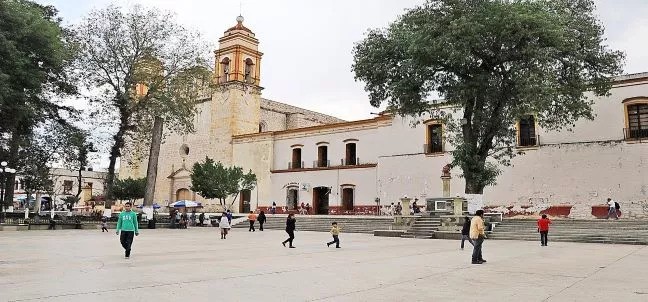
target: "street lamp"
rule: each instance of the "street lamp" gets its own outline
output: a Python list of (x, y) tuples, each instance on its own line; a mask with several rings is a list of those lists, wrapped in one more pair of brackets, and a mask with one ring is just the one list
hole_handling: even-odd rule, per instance
[(4, 222), (4, 216), (5, 216), (4, 212), (5, 204), (5, 191), (9, 188), (6, 188), (7, 181), (6, 174), (12, 174), (16, 173), (16, 169), (9, 168), (7, 167), (8, 163), (6, 161), (2, 161), (1, 163), (0, 161), (0, 170), (1, 174), (2, 184), (0, 187), (0, 210), (2, 213), (2, 219)]

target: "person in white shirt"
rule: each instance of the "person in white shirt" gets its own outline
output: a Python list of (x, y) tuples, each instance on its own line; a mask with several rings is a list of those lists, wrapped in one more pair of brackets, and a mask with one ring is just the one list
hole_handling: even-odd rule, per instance
[(223, 213), (221, 218), (219, 222), (219, 227), (221, 231), (221, 239), (226, 239), (226, 237), (230, 228), (231, 228), (228, 217), (226, 213)]
[(618, 215), (616, 207), (616, 202), (614, 201), (610, 198), (608, 198), (607, 201), (609, 208), (607, 219), (608, 219), (612, 216), (614, 216), (618, 221)]

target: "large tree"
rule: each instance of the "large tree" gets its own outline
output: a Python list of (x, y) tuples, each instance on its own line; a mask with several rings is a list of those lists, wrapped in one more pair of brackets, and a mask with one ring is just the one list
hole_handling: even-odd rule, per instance
[[(206, 157), (204, 162), (196, 162), (191, 173), (191, 189), (203, 197), (209, 199), (218, 199), (222, 207), (230, 210), (242, 190), (252, 190), (255, 188), (257, 181), (256, 175), (250, 170), (248, 173), (244, 173), (242, 168), (237, 166), (227, 167), (220, 162), (215, 162), (212, 158)], [(226, 200), (229, 196), (233, 196), (232, 201), (228, 204)]]
[[(581, 118), (593, 119), (592, 102), (584, 93), (590, 91), (599, 96), (607, 94), (611, 86), (611, 78), (622, 71), (623, 53), (609, 49), (605, 44), (604, 29), (596, 17), (594, 3), (590, 0), (428, 0), (424, 5), (409, 10), (386, 28), (370, 30), (365, 39), (355, 45), (353, 70), (357, 79), (365, 82), (371, 104), (377, 106), (387, 103), (387, 109), (405, 116), (425, 116), (446, 120), (454, 148), (452, 165), (460, 167), (466, 181), (465, 194), (483, 194), (484, 187), (494, 184), (501, 171), (497, 163), (507, 165), (514, 154), (515, 135), (514, 124), (521, 118), (532, 113), (545, 130), (558, 130), (571, 127), (575, 121)], [(462, 116), (455, 118), (444, 108), (451, 108)], [(444, 101), (431, 101), (435, 93), (442, 97)]]
[[(61, 25), (55, 7), (45, 6), (26, 0), (2, 0), (0, 4), (0, 159), (8, 161), (9, 165), (17, 169), (19, 173), (23, 171), (21, 157), (30, 146), (36, 135), (35, 129), (41, 126), (46, 121), (64, 122), (67, 113), (74, 110), (61, 104), (59, 96), (75, 93), (75, 87), (70, 85), (68, 65), (74, 53), (68, 38), (69, 34)], [(5, 185), (12, 187), (14, 182), (14, 176), (10, 176)], [(9, 201), (13, 198), (13, 191), (9, 190), (6, 197)]]
[[(193, 131), (193, 120), (198, 93), (210, 79), (205, 78), (207, 48), (198, 35), (185, 29), (176, 22), (173, 15), (153, 9), (135, 6), (126, 11), (120, 7), (110, 6), (104, 9), (93, 11), (75, 29), (75, 41), (79, 47), (79, 57), (76, 64), (86, 87), (95, 92), (92, 99), (102, 115), (114, 118), (116, 131), (110, 151), (110, 159), (107, 181), (107, 201), (110, 202), (117, 160), (129, 142), (129, 152), (137, 152), (151, 146), (151, 137), (157, 138), (152, 144), (159, 147), (163, 126), (169, 130), (184, 133)], [(154, 173), (157, 168), (157, 153), (148, 160), (155, 164), (147, 173)], [(148, 177), (153, 180), (149, 185), (154, 185), (155, 177)], [(137, 160), (143, 157), (130, 155)]]

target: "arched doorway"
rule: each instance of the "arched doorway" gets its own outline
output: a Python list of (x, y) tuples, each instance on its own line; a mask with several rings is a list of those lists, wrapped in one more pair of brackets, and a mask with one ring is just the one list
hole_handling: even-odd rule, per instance
[(355, 187), (353, 186), (343, 186), (342, 189), (342, 210), (345, 211), (353, 211), (354, 209), (354, 192)]
[(313, 205), (314, 213), (318, 215), (329, 215), (329, 195), (331, 191), (329, 187), (320, 187), (322, 186), (313, 188)]
[(287, 210), (297, 210), (299, 201), (298, 187), (290, 187), (287, 189), (286, 204)]
[(192, 195), (190, 190), (185, 188), (183, 188), (176, 191), (176, 201), (181, 200), (190, 200), (192, 199)]
[(242, 213), (248, 213), (251, 209), (251, 204), (250, 206), (251, 198), (251, 191), (249, 190), (242, 190), (240, 193), (239, 212)]

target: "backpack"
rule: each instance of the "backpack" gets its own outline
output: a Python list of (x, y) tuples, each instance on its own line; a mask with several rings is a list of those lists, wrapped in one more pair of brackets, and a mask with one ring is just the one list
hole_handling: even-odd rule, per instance
[(620, 207), (619, 203), (615, 201), (615, 209), (618, 210), (620, 209)]

